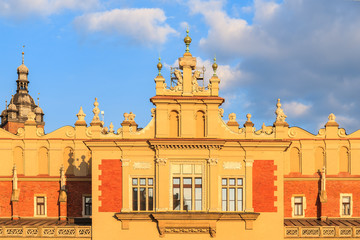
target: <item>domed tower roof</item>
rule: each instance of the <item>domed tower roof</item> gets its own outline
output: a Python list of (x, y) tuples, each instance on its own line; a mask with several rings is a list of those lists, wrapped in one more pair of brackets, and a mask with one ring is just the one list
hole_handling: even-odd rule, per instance
[[(18, 124), (15, 126), (20, 126), (19, 123), (22, 124), (28, 119), (28, 114), (31, 112), (35, 113), (38, 117), (36, 119), (36, 124), (41, 126), (45, 125), (43, 118), (44, 113), (40, 107), (36, 104), (34, 100), (29, 93), (28, 86), (29, 82), (28, 79), (29, 69), (25, 66), (24, 61), (24, 52), (22, 52), (22, 63), (17, 69), (18, 79), (16, 80), (17, 86), (16, 94), (12, 96), (11, 102), (8, 106), (7, 113), (9, 114), (1, 114), (2, 121), (1, 122), (1, 127), (7, 129), (6, 125), (12, 122)], [(12, 112), (11, 116), (8, 115)]]

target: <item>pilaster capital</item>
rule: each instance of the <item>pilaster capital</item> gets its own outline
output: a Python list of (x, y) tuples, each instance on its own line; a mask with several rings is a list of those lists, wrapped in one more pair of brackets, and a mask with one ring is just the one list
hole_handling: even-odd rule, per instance
[(156, 165), (157, 164), (160, 166), (165, 166), (167, 163), (167, 158), (156, 158), (155, 163), (156, 161)]
[(129, 165), (131, 161), (130, 159), (121, 159), (122, 165), (122, 167), (126, 167), (129, 166)]
[(214, 166), (217, 165), (218, 161), (218, 159), (216, 158), (209, 158), (208, 160), (207, 158), (207, 162), (210, 166)]
[(245, 166), (248, 167), (253, 167), (253, 164), (254, 160), (252, 159), (245, 159), (244, 162), (245, 162)]

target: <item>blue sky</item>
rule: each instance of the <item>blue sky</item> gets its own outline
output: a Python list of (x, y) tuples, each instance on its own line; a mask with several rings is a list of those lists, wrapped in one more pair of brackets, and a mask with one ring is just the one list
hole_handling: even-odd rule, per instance
[[(25, 63), (29, 69), (30, 93), (35, 100), (40, 92), (40, 105), (45, 113), (46, 133), (65, 125), (74, 125), (80, 106), (85, 110), (87, 123), (91, 122), (94, 97), (98, 98), (99, 108), (105, 112), (105, 126), (113, 122), (116, 129), (123, 120), (123, 113), (133, 111), (136, 115), (135, 121), (143, 128), (150, 121), (152, 104), (148, 101), (155, 93), (155, 85), (153, 80), (157, 73), (156, 65), (160, 54), (165, 68), (176, 65), (176, 59), (184, 53), (185, 48), (183, 40), (187, 26), (193, 40), (190, 47), (191, 53), (198, 58), (198, 65), (205, 65), (209, 77), (211, 70), (212, 58), (216, 54), (221, 85), (220, 95), (226, 99), (224, 119), (227, 120), (229, 113), (236, 112), (239, 124), (245, 123), (246, 113), (250, 113), (257, 129), (264, 123), (271, 126), (275, 119), (276, 99), (280, 97), (289, 125), (301, 127), (314, 133), (325, 124), (330, 113), (334, 113), (340, 126), (346, 128), (348, 133), (359, 129), (360, 125), (360, 17), (360, 2), (348, 0), (290, 0), (286, 1), (246, 0), (229, 1), (215, 0), (211, 1), (191, 0), (149, 0), (145, 1), (127, 0), (0, 0), (0, 81), (2, 85), (0, 92), (1, 109), (5, 108), (5, 100), (9, 100), (16, 90), (16, 69), (21, 63), (22, 45), (25, 45)], [(169, 70), (164, 68), (163, 75), (169, 81)]]

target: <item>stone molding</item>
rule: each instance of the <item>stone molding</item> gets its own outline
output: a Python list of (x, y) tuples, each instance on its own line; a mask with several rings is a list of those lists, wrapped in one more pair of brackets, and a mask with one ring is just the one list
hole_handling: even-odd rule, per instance
[(245, 221), (245, 230), (253, 230), (253, 223), (261, 213), (250, 212), (252, 213), (239, 212), (235, 213), (235, 212), (228, 213), (222, 212), (196, 212), (192, 213), (171, 211), (173, 212), (161, 212), (151, 213), (133, 212), (127, 213), (123, 212), (115, 214), (115, 218), (120, 221), (121, 221), (123, 230), (128, 230), (130, 221), (151, 221), (156, 220), (160, 237), (164, 237), (167, 234), (210, 234), (211, 237), (216, 237), (216, 223), (221, 220)]
[(208, 159), (207, 160), (207, 161), (210, 166), (214, 166), (217, 165), (218, 161), (218, 159), (214, 158), (210, 158)]

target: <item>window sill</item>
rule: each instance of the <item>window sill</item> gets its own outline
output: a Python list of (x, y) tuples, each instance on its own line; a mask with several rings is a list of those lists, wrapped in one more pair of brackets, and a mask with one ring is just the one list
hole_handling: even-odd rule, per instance
[(197, 233), (206, 233), (211, 235), (211, 237), (216, 237), (216, 222), (220, 220), (245, 221), (245, 230), (253, 230), (253, 223), (261, 213), (249, 212), (183, 212), (173, 211), (171, 212), (151, 212), (153, 213), (145, 212), (117, 213), (115, 214), (115, 218), (122, 222), (122, 230), (128, 230), (130, 221), (153, 221), (157, 222), (160, 236), (162, 237), (166, 234)]

